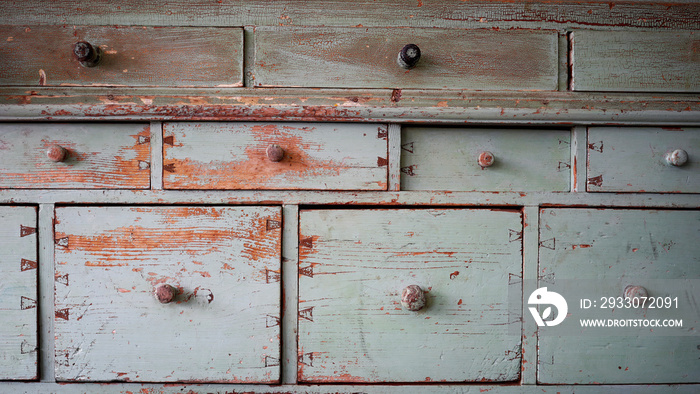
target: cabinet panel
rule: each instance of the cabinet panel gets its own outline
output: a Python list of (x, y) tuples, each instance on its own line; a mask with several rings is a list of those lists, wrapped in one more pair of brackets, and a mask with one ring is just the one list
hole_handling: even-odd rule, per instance
[(280, 347), (280, 265), (281, 209), (277, 207), (65, 207), (56, 209), (55, 290), (56, 378), (61, 381), (173, 381), (271, 383), (279, 381)]
[[(299, 278), (299, 380), (305, 382), (407, 382), (510, 381), (519, 379), (521, 362), (520, 336), (522, 259), (521, 254), (522, 215), (517, 211), (462, 209), (401, 209), (397, 210), (324, 210), (302, 211), (300, 215)], [(403, 289), (416, 284), (424, 292), (425, 306), (416, 312), (402, 308)], [(517, 302), (508, 305), (509, 289), (518, 295)]]

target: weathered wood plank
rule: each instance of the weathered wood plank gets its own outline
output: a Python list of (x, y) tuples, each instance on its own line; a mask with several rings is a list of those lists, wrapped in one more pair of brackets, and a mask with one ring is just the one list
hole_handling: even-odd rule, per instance
[[(549, 291), (559, 292), (568, 302), (569, 316), (557, 327), (540, 327), (538, 377), (540, 383), (598, 384), (627, 383), (695, 383), (700, 381), (700, 363), (696, 328), (700, 318), (695, 300), (700, 299), (700, 250), (697, 242), (700, 237), (700, 212), (604, 209), (543, 209), (541, 213), (540, 242), (539, 286), (547, 286)], [(678, 297), (677, 308), (602, 308), (600, 297), (621, 297), (627, 285), (644, 286), (651, 297)], [(582, 316), (604, 319), (681, 319), (684, 325), (678, 328), (658, 327), (582, 328), (579, 321)], [(578, 303), (582, 297), (597, 303), (592, 312), (585, 312)]]
[[(510, 286), (521, 295), (522, 257), (522, 218), (518, 211), (427, 209), (423, 210), (324, 210), (302, 211), (300, 217), (299, 278), (299, 380), (305, 382), (348, 382), (513, 381), (520, 377), (520, 297), (513, 315), (509, 315), (507, 294)], [(411, 284), (419, 285), (426, 293), (427, 303), (424, 309), (414, 313), (403, 309), (400, 302), (402, 289)]]
[[(0, 26), (0, 85), (27, 86), (242, 86), (243, 43), (242, 30), (237, 28), (179, 28), (72, 26), (24, 26)], [(96, 67), (84, 67), (74, 58), (73, 47), (77, 41), (86, 41), (102, 50), (102, 58)]]
[[(255, 75), (255, 86), (280, 86), (346, 88), (404, 88), (502, 90), (556, 90), (558, 77), (558, 40), (556, 32), (540, 30), (513, 30), (501, 31), (481, 29), (473, 30), (336, 28), (263, 28), (256, 28)], [(403, 69), (397, 63), (397, 55), (406, 44), (415, 44), (421, 48), (422, 56), (416, 67), (410, 70)]]
[[(276, 383), (280, 376), (280, 287), (281, 209), (273, 207), (152, 207), (138, 208), (116, 207), (65, 207), (56, 209), (56, 320), (56, 378), (60, 381), (197, 381), (251, 383)], [(162, 305), (154, 296), (154, 287), (165, 282), (178, 289), (174, 301)]]
[[(428, 127), (405, 127), (402, 134), (401, 171), (401, 190), (495, 191), (570, 191), (570, 131), (557, 130), (489, 129), (476, 128), (472, 129)], [(484, 167), (477, 161), (482, 152), (491, 152), (494, 159), (492, 166)]]
[[(387, 126), (370, 124), (345, 124), (239, 123), (183, 123), (164, 123), (164, 188), (169, 189), (238, 189), (387, 190)], [(285, 151), (280, 161), (271, 161), (266, 150), (275, 143)]]
[[(0, 163), (0, 188), (42, 188), (53, 189), (64, 188), (87, 189), (141, 189), (148, 188), (150, 184), (150, 129), (148, 124), (69, 124), (12, 123), (0, 125), (0, 149), (3, 153), (3, 159)], [(47, 150), (53, 146), (59, 146), (65, 150), (65, 158), (59, 162), (54, 162), (47, 157)]]
[(38, 344), (37, 311), (38, 298), (37, 285), (37, 210), (33, 207), (17, 207), (5, 206), (0, 208), (0, 380), (32, 380), (38, 378), (38, 359), (37, 348)]
[(54, 276), (55, 269), (54, 264), (54, 232), (55, 204), (39, 204), (38, 222), (39, 262), (38, 272), (39, 278), (39, 298), (38, 303), (39, 319), (39, 376), (42, 382), (55, 382), (55, 364), (54, 321), (55, 317), (54, 308), (54, 281), (49, 279)]
[(571, 85), (573, 90), (582, 91), (674, 92), (700, 92), (700, 36), (694, 31), (653, 31), (635, 32), (579, 30), (573, 32), (572, 49), (572, 76)]
[[(659, 128), (625, 128), (593, 127), (588, 130), (588, 165), (587, 190), (595, 192), (657, 192), (696, 193), (700, 192), (700, 129), (667, 127)], [(666, 159), (667, 154), (681, 148), (687, 153), (687, 162), (679, 167), (668, 163)]]

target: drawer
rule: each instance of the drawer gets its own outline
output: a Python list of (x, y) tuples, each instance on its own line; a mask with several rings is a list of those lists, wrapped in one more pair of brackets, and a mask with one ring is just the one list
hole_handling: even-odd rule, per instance
[[(312, 383), (343, 382), (351, 383), (416, 382), (512, 381), (519, 379), (521, 364), (521, 329), (522, 225), (520, 211), (463, 209), (422, 209), (354, 210), (313, 210), (300, 212), (299, 279), (299, 381)], [(422, 290), (407, 294), (410, 308), (417, 309), (420, 305), (420, 293), (425, 297), (424, 307), (414, 311), (402, 306), (403, 290), (414, 285)], [(517, 294), (517, 302), (508, 304), (508, 291)]]
[[(700, 211), (597, 209), (542, 209), (540, 218), (539, 285), (561, 294), (568, 302), (568, 316), (559, 326), (539, 328), (538, 382), (543, 383), (581, 384), (654, 383), (700, 383), (700, 354), (697, 329), (700, 320), (696, 300), (700, 299)], [(678, 298), (667, 308), (650, 308), (605, 307), (601, 297), (622, 297), (627, 286), (642, 286), (649, 297)], [(607, 320), (649, 319), (654, 320), (681, 319), (682, 327), (653, 327), (635, 326), (604, 328), (583, 328), (579, 320), (585, 317)], [(592, 299), (593, 309), (581, 308), (582, 298)]]
[(401, 190), (495, 191), (570, 191), (570, 132), (561, 130), (472, 129), (451, 128), (405, 127), (402, 134), (401, 167)]
[(571, 84), (574, 91), (666, 92), (700, 92), (700, 37), (696, 31), (607, 31), (577, 30), (572, 33), (572, 75)]
[(21, 207), (1, 206), (0, 212), (0, 380), (29, 380), (38, 378), (37, 355), (37, 263), (37, 212), (35, 207)]
[(166, 123), (163, 127), (164, 185), (165, 189), (297, 189), (320, 190), (387, 190), (387, 125), (365, 124), (277, 123), (185, 123)]
[(147, 189), (150, 185), (150, 128), (148, 124), (4, 124), (0, 125), (0, 150), (4, 159), (0, 163), (0, 188), (37, 188), (58, 189), (62, 188), (85, 189)]
[(588, 130), (588, 169), (587, 190), (593, 192), (653, 192), (700, 193), (700, 128), (633, 128), (595, 127)]
[[(224, 86), (242, 86), (243, 42), (242, 29), (238, 28), (87, 26), (0, 26), (0, 85), (39, 86)], [(100, 54), (96, 65), (83, 66), (74, 53), (77, 42), (86, 42), (92, 46), (82, 54)], [(93, 64), (86, 59), (85, 64)]]
[[(269, 27), (258, 27), (255, 31), (255, 86), (281, 86), (359, 88), (472, 89), (483, 90), (557, 90), (558, 76), (558, 37), (556, 31), (538, 30), (484, 30), (393, 28), (342, 28), (320, 27), (315, 28)], [(413, 69), (404, 69), (397, 64), (399, 54), (407, 44), (417, 45), (420, 51), (420, 58)]]
[(278, 382), (280, 365), (280, 315), (281, 207), (63, 207), (56, 209), (55, 322), (56, 379), (60, 381), (99, 381), (273, 383)]

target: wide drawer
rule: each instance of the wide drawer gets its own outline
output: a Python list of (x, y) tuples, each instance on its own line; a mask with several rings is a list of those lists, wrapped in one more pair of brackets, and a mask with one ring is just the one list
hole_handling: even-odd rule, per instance
[[(521, 329), (522, 225), (520, 211), (463, 209), (382, 209), (376, 210), (313, 210), (300, 212), (299, 279), (299, 381), (312, 383), (331, 382), (416, 382), (511, 381), (519, 379), (521, 364)], [(425, 304), (422, 309), (411, 311), (402, 307), (403, 290), (414, 284), (424, 292)], [(517, 302), (508, 302), (508, 291), (518, 295)], [(412, 302), (414, 309), (421, 305), (416, 297)]]
[(185, 123), (166, 123), (163, 127), (164, 155), (163, 180), (165, 189), (291, 189), (324, 190), (387, 190), (387, 125), (366, 124), (276, 123)]
[[(699, 337), (697, 330), (700, 319), (696, 300), (700, 299), (700, 211), (690, 211), (615, 209), (542, 209), (540, 215), (539, 286), (560, 294), (568, 302), (568, 314), (561, 324), (538, 328), (538, 382), (547, 384), (700, 383)], [(631, 301), (637, 300), (637, 304), (624, 302), (625, 289)], [(642, 308), (640, 298), (645, 291), (647, 298)]]
[(281, 209), (276, 207), (63, 207), (56, 209), (55, 336), (56, 378), (61, 381), (172, 381), (273, 383), (279, 380), (280, 350), (280, 311)]
[(401, 167), (401, 190), (495, 191), (570, 191), (570, 132), (561, 130), (471, 129), (450, 128), (406, 127), (402, 134)]
[(35, 207), (18, 207), (2, 206), (0, 210), (0, 380), (22, 380), (37, 379), (38, 375), (37, 358), (37, 262), (37, 236), (36, 231), (37, 213)]
[[(314, 28), (260, 27), (255, 29), (255, 86), (285, 86), (363, 88), (471, 89), (484, 90), (556, 90), (558, 81), (558, 37), (556, 31), (536, 30), (488, 30), (377, 28), (343, 28), (321, 27)], [(397, 64), (398, 55), (408, 43), (419, 46), (421, 57), (416, 66), (408, 71)]]
[[(0, 26), (0, 85), (41, 86), (234, 86), (242, 86), (243, 33), (241, 28), (159, 27), (71, 26)], [(92, 46), (93, 51), (101, 51), (99, 60), (95, 66), (83, 66), (73, 52), (77, 42), (86, 42)]]
[(653, 192), (700, 193), (700, 128), (633, 128), (595, 127), (588, 130), (588, 169), (587, 190), (594, 192)]
[(0, 124), (0, 150), (4, 159), (0, 162), (0, 188), (52, 188), (93, 189), (97, 188), (116, 189), (144, 189), (150, 187), (150, 126), (141, 124), (103, 124), (78, 123), (74, 124)]

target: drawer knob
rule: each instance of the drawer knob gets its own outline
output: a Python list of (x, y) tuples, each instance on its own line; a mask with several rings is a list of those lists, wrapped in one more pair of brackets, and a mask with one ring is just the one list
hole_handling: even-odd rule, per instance
[(686, 163), (688, 159), (688, 155), (686, 151), (682, 149), (678, 149), (671, 151), (666, 154), (666, 160), (668, 164), (675, 166), (682, 166)]
[(478, 161), (478, 163), (482, 168), (489, 167), (493, 165), (495, 160), (495, 157), (492, 152), (488, 151), (484, 151), (479, 154)]
[(154, 291), (155, 296), (158, 301), (164, 304), (170, 303), (174, 299), (177, 294), (177, 289), (170, 285), (166, 284), (159, 284)]
[(95, 47), (91, 44), (85, 41), (80, 41), (75, 44), (73, 49), (73, 53), (75, 57), (80, 63), (83, 67), (92, 67), (96, 66), (99, 62), (101, 58), (102, 53), (99, 47)]
[(269, 145), (266, 151), (267, 156), (270, 161), (275, 162), (279, 162), (283, 160), (284, 156), (284, 150), (280, 145), (276, 144), (273, 144)]
[(399, 66), (405, 69), (411, 69), (415, 67), (420, 59), (421, 55), (420, 49), (417, 45), (413, 44), (406, 44), (401, 50), (398, 55), (397, 62)]
[(410, 285), (403, 289), (401, 297), (401, 302), (402, 306), (408, 310), (413, 311), (418, 311), (424, 307), (426, 303), (426, 298), (423, 290), (417, 285)]
[(51, 145), (46, 152), (48, 159), (54, 162), (60, 162), (64, 161), (67, 157), (68, 153), (66, 149), (58, 145)]
[(633, 299), (638, 299), (644, 297), (648, 297), (648, 293), (646, 289), (642, 286), (634, 285), (629, 285), (624, 288), (623, 294), (623, 299), (629, 298), (635, 300)]

